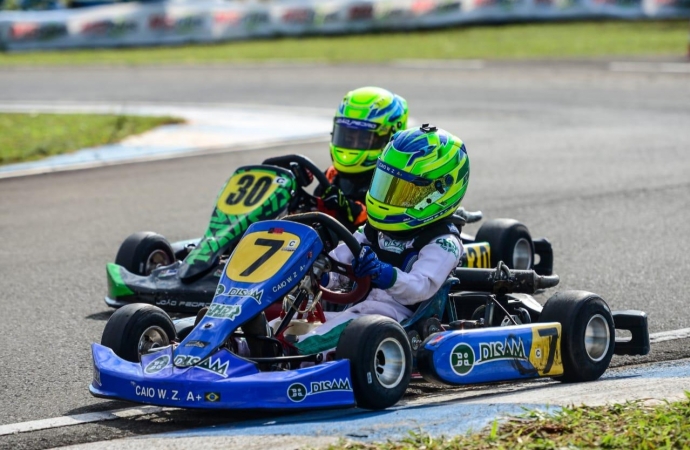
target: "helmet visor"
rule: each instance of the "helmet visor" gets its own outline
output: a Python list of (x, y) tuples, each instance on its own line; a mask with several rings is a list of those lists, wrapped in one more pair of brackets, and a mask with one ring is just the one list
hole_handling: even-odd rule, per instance
[(375, 131), (380, 125), (376, 123), (339, 117), (335, 119), (332, 137), (332, 144), (337, 147), (356, 150), (380, 150), (385, 146), (390, 137), (390, 133), (382, 135), (377, 134)]
[(438, 182), (408, 174), (392, 167), (379, 160), (377, 164), (377, 168), (373, 177), (369, 191), (372, 198), (382, 203), (392, 206), (410, 208), (421, 210), (427, 207), (443, 195), (443, 189)]

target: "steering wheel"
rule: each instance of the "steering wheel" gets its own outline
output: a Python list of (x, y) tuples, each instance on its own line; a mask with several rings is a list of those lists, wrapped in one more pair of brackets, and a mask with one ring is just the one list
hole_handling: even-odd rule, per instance
[[(332, 291), (322, 286), (320, 288), (322, 295), (322, 299), (335, 304), (344, 305), (358, 303), (365, 299), (371, 289), (371, 277), (368, 276), (360, 278), (355, 276), (351, 265), (341, 263), (332, 259), (328, 256), (331, 266), (331, 271), (344, 276), (355, 282), (355, 289), (346, 293)], [(282, 219), (296, 222), (311, 226), (316, 223), (321, 224), (326, 230), (335, 234), (339, 240), (343, 241), (354, 256), (359, 255), (361, 249), (361, 245), (351, 233), (339, 222), (335, 219), (321, 212), (311, 212), (288, 216)]]
[(262, 164), (274, 165), (288, 169), (293, 171), (298, 179), (299, 184), (303, 187), (308, 186), (311, 182), (310, 175), (317, 180), (324, 190), (325, 189), (332, 185), (323, 172), (308, 158), (302, 155), (286, 155), (284, 156), (272, 157), (264, 160)]

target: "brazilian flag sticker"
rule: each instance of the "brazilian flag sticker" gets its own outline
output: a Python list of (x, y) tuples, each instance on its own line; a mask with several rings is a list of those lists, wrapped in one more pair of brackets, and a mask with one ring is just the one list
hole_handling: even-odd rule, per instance
[(220, 401), (221, 397), (220, 393), (212, 392), (208, 392), (204, 394), (204, 397), (205, 401), (212, 402), (216, 402)]

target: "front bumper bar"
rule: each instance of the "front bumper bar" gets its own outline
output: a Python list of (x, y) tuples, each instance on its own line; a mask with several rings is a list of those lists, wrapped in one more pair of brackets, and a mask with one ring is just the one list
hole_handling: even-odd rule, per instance
[(99, 397), (126, 400), (138, 403), (185, 408), (220, 409), (299, 409), (355, 406), (349, 361), (343, 360), (323, 363), (312, 367), (278, 372), (259, 372), (254, 364), (225, 350), (220, 351), (210, 358), (210, 364), (181, 368), (172, 365), (172, 347), (167, 347), (156, 353), (144, 355), (141, 363), (133, 363), (117, 357), (111, 349), (98, 344), (92, 344), (94, 375), (89, 389), (92, 395)]

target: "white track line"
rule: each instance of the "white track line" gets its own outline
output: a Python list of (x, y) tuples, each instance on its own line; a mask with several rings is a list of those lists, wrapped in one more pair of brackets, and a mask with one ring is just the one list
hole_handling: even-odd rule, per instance
[(664, 73), (686, 74), (690, 74), (690, 63), (658, 63), (636, 62), (611, 62), (608, 69), (613, 72)]
[(100, 412), (88, 413), (24, 422), (4, 425), (0, 426), (0, 436), (48, 429), (64, 427), (89, 423), (127, 418), (149, 414), (157, 413), (166, 410), (171, 410), (175, 408), (167, 408), (152, 406), (140, 406), (142, 407), (126, 408)]
[[(0, 436), (63, 427), (110, 420), (123, 419), (177, 409), (150, 406), (137, 407), (67, 416), (4, 425), (0, 425)], [(680, 329), (650, 334), (650, 339), (651, 343), (655, 343), (686, 338), (690, 338), (690, 328)]]
[(682, 339), (690, 337), (690, 328), (686, 328), (682, 329), (668, 331), (650, 334), (650, 343), (657, 343), (666, 341)]

